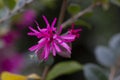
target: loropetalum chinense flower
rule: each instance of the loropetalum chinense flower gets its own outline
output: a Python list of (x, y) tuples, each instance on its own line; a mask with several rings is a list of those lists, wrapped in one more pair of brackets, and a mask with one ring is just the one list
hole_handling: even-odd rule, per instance
[(68, 33), (76, 36), (76, 38), (79, 38), (80, 36), (79, 32), (83, 31), (81, 30), (83, 29), (74, 29), (74, 24), (73, 22), (72, 27), (68, 32)]
[(29, 32), (28, 35), (32, 36), (36, 36), (39, 40), (37, 44), (29, 48), (30, 51), (35, 51), (35, 53), (38, 57), (39, 59), (43, 60), (47, 60), (49, 55), (50, 55), (51, 52), (53, 56), (57, 56), (55, 55), (58, 54), (64, 57), (70, 57), (71, 55), (71, 47), (68, 45), (76, 39), (77, 36), (78, 38), (78, 32), (81, 30), (74, 30), (73, 28), (65, 34), (61, 35), (62, 30), (62, 26), (60, 26), (60, 30), (59, 28), (58, 32), (55, 26), (56, 20), (58, 19), (54, 18), (54, 19), (52, 23), (53, 24), (50, 24), (45, 16), (43, 16), (43, 18), (46, 24), (46, 28), (42, 28), (42, 29), (40, 28), (37, 22), (36, 21), (37, 27), (38, 30), (36, 30), (31, 27), (28, 28), (33, 32)]

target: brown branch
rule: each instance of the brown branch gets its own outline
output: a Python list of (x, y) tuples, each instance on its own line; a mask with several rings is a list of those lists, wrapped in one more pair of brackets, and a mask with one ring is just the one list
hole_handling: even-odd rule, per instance
[(79, 12), (79, 13), (74, 16), (73, 16), (62, 24), (63, 29), (64, 28), (68, 27), (66, 26), (74, 22), (80, 17), (94, 9), (96, 6), (100, 5), (100, 3), (95, 3), (97, 4), (93, 4), (89, 6), (89, 7), (84, 10)]
[(62, 6), (61, 7), (60, 14), (58, 20), (58, 25), (57, 23), (58, 30), (60, 25), (63, 21), (66, 9), (67, 4), (67, 0), (63, 0)]
[(116, 67), (112, 66), (114, 67), (111, 67), (110, 71), (109, 80), (114, 80), (114, 79), (116, 72)]
[(0, 18), (0, 23), (2, 23), (9, 19), (13, 16), (17, 14), (17, 13), (22, 11), (22, 10), (26, 5), (30, 4), (34, 1), (36, 0), (32, 0), (28, 2), (24, 2), (26, 3), (21, 7), (17, 7), (16, 9), (16, 7), (6, 15), (1, 19)]
[(49, 66), (46, 66), (44, 69), (42, 76), (42, 79), (40, 80), (45, 80), (49, 70)]

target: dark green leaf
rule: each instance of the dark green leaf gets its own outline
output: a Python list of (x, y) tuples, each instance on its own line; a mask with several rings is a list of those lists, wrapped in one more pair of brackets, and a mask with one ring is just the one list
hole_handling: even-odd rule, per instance
[(93, 27), (88, 23), (86, 21), (82, 20), (81, 21), (80, 19), (76, 21), (75, 24), (78, 25), (84, 26), (90, 29)]
[(93, 16), (93, 12), (89, 12), (85, 14), (82, 16), (84, 19), (87, 19)]
[(70, 14), (73, 15), (79, 12), (81, 8), (80, 9), (80, 5), (76, 4), (70, 4), (67, 9)]
[(55, 4), (55, 0), (39, 0), (40, 2), (41, 3), (45, 6), (50, 8), (54, 8)]
[(55, 65), (49, 73), (48, 72), (47, 79), (45, 80), (52, 80), (57, 77), (61, 75), (70, 74), (78, 71), (82, 69), (82, 65), (81, 65), (78, 63), (74, 61), (70, 61), (68, 62), (62, 62)]
[(3, 0), (5, 5), (11, 10), (15, 7), (16, 3), (16, 0)]

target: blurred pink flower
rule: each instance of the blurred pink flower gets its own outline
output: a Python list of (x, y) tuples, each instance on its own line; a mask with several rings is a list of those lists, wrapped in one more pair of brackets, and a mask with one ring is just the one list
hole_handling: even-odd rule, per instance
[[(49, 23), (46, 17), (44, 15), (43, 18), (45, 22), (47, 27), (42, 29), (39, 27), (38, 23), (36, 23), (37, 25), (38, 30), (36, 30), (31, 27), (28, 28), (33, 32), (29, 32), (28, 35), (33, 36), (35, 36), (39, 39), (38, 44), (35, 45), (28, 49), (31, 51), (35, 51), (36, 55), (38, 55), (39, 59), (43, 60), (47, 60), (49, 55), (50, 55), (50, 52), (52, 52), (53, 56), (57, 56), (56, 55), (57, 52), (58, 54), (66, 57), (70, 57), (71, 53), (71, 48), (68, 44), (75, 40), (76, 36), (76, 33), (75, 35), (71, 33), (72, 34), (68, 34), (60, 35), (62, 31), (62, 26), (60, 26), (60, 30), (58, 32), (55, 27), (54, 28), (57, 19), (55, 17), (51, 25)], [(63, 54), (62, 51), (65, 50), (67, 51), (66, 54)]]
[(0, 72), (7, 71), (12, 72), (16, 72), (14, 73), (20, 72), (21, 68), (22, 70), (23, 64), (23, 60), (24, 62), (23, 56), (17, 53), (16, 53), (11, 56), (2, 55), (2, 58), (0, 60)]
[(33, 23), (36, 16), (36, 12), (33, 10), (28, 10), (24, 12), (19, 21), (18, 20), (16, 27), (17, 25), (19, 29), (22, 29), (26, 27), (27, 26), (29, 26)]
[[(0, 50), (0, 56), (1, 54), (0, 59), (0, 72), (4, 71), (15, 72), (21, 72), (19, 71), (23, 68), (23, 64), (24, 60), (23, 56), (18, 53), (19, 52), (14, 51), (14, 49), (10, 47), (13, 47), (11, 46), (7, 47), (9, 46), (7, 46), (1, 49)], [(9, 54), (8, 55), (8, 53), (9, 53)]]
[[(7, 33), (1, 36), (0, 37), (0, 43), (1, 41), (0, 48), (0, 72), (4, 71), (15, 72), (19, 72), (22, 67), (22, 66), (24, 59), (22, 55), (18, 54), (18, 52), (16, 52), (14, 47), (16, 46), (14, 45), (16, 40), (20, 37), (20, 33), (17, 31), (12, 31), (14, 30), (10, 31)], [(2, 44), (3, 42), (3, 46)]]
[(10, 31), (4, 35), (0, 37), (0, 41), (1, 39), (4, 43), (4, 47), (7, 46), (14, 44), (16, 40), (20, 37), (20, 33), (17, 31)]

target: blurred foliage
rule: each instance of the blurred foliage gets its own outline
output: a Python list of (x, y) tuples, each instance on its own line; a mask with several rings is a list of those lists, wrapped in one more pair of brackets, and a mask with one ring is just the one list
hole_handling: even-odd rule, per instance
[(70, 14), (73, 15), (78, 14), (76, 13), (80, 12), (80, 8), (81, 9), (79, 5), (80, 4), (70, 4), (67, 9)]
[(104, 70), (100, 67), (94, 64), (89, 63), (89, 64), (84, 65), (84, 74), (87, 80), (108, 80), (108, 77), (106, 72), (104, 71), (106, 70)]
[(111, 2), (112, 3), (118, 6), (120, 6), (120, 0), (110, 0)]
[(98, 46), (96, 49), (95, 53), (96, 57), (99, 62), (100, 63), (105, 66), (109, 67), (113, 67), (111, 66), (115, 65), (115, 63), (116, 59), (115, 61), (116, 58), (112, 50), (103, 46)]
[[(104, 68), (99, 68), (99, 66), (97, 66), (94, 64), (86, 64), (84, 67), (84, 73), (86, 77), (87, 80), (92, 80), (90, 79), (95, 80), (108, 80), (109, 76), (108, 76), (111, 72), (110, 73), (110, 68), (114, 67), (118, 67), (120, 66), (119, 62), (120, 54), (119, 55), (120, 51), (120, 46), (119, 48), (120, 44), (120, 34), (116, 34), (118, 35), (115, 35), (110, 39), (108, 47), (102, 46), (98, 46), (95, 50), (95, 54), (96, 58), (100, 64), (108, 68), (108, 71), (107, 69), (103, 67)], [(113, 76), (115, 77), (115, 80), (119, 80), (120, 78), (119, 76), (115, 76), (117, 77)], [(118, 73), (117, 70), (116, 73)]]
[[(25, 55), (25, 61), (23, 70), (19, 73), (25, 74), (29, 74), (33, 72), (42, 75), (43, 70), (45, 66), (49, 66), (53, 65), (50, 71), (47, 76), (47, 80), (54, 80), (54, 79), (58, 80), (79, 80), (83, 75), (81, 77), (81, 72), (78, 72), (83, 69), (85, 77), (88, 80), (108, 80), (108, 79), (110, 72), (110, 68), (113, 66), (119, 66), (120, 50), (120, 34), (113, 36), (113, 34), (120, 32), (120, 20), (119, 16), (120, 12), (120, 0), (68, 0), (67, 10), (65, 14), (64, 20), (66, 20), (71, 17), (75, 15), (79, 12), (82, 11), (88, 7), (90, 5), (99, 2), (101, 5), (95, 8), (90, 12), (85, 14), (77, 20), (75, 22), (76, 28), (82, 25), (83, 31), (81, 35), (81, 38), (77, 41), (73, 43), (73, 54), (71, 59), (65, 59), (57, 57), (58, 58), (53, 59), (53, 57), (50, 57), (47, 62), (39, 62), (39, 60), (35, 56), (31, 58), (32, 57), (28, 56), (32, 54), (26, 50), (28, 47), (36, 42), (34, 38), (32, 39), (27, 36), (27, 32), (28, 32), (27, 26), (23, 26), (26, 28), (18, 28), (16, 24), (17, 20), (20, 20), (21, 16), (26, 10), (31, 9), (35, 10), (37, 14), (35, 19), (39, 19), (37, 21), (41, 23), (43, 23), (41, 19), (41, 15), (45, 14), (50, 19), (54, 17), (58, 17), (60, 12), (59, 13), (60, 9), (62, 2), (63, 1), (55, 0), (36, 0), (29, 4), (28, 3), (33, 0), (0, 0), (0, 19), (6, 18), (6, 16), (7, 16), (11, 17), (9, 18), (2, 23), (0, 23), (0, 50), (4, 44), (1, 39), (1, 36), (3, 36), (9, 32), (11, 30), (15, 30), (20, 33), (20, 37), (17, 43), (18, 43), (22, 46), (18, 46), (18, 44), (14, 45), (12, 45), (23, 53), (20, 53)], [(17, 11), (15, 15), (9, 16), (13, 10), (13, 12), (18, 9), (21, 9)], [(118, 72), (118, 75), (115, 76), (115, 80), (120, 80), (120, 76)], [(72, 59), (77, 60), (79, 61), (77, 62), (73, 61), (68, 61)], [(92, 59), (93, 60), (89, 60), (95, 56), (96, 60)], [(69, 79), (64, 76), (64, 75), (68, 76), (70, 74)], [(69, 60), (66, 62), (61, 62), (59, 61)], [(85, 64), (83, 67), (79, 62)], [(71, 75), (75, 75), (75, 77), (71, 78)], [(7, 76), (7, 80), (9, 78), (8, 74)], [(43, 24), (39, 26), (44, 26)], [(92, 63), (92, 62), (96, 62), (97, 63)], [(72, 74), (72, 73), (76, 73), (77, 74)], [(62, 77), (61, 76), (65, 78), (61, 79)], [(33, 22), (33, 26), (35, 26), (34, 24)], [(2, 80), (6, 80), (6, 78)], [(84, 80), (84, 77), (83, 79), (80, 80)], [(24, 19), (24, 17), (21, 18)], [(29, 22), (24, 22), (27, 23)], [(77, 79), (76, 78), (78, 75)]]
[(3, 1), (5, 5), (6, 6), (10, 9), (12, 10), (15, 6), (16, 4), (16, 0), (3, 0)]

